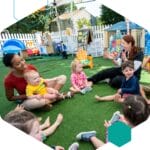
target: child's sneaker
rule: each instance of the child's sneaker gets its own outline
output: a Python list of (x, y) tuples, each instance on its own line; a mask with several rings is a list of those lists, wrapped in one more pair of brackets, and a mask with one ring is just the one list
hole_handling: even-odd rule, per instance
[(88, 132), (83, 132), (79, 133), (76, 137), (77, 140), (88, 141), (90, 141), (90, 138), (94, 136), (96, 136), (96, 131), (90, 131)]
[(93, 89), (91, 87), (86, 87), (86, 92), (89, 92)]
[(68, 91), (68, 92), (63, 94), (64, 98), (64, 99), (69, 98), (69, 99), (73, 97), (74, 95), (74, 93), (70, 91)]
[(78, 150), (79, 146), (80, 145), (76, 142), (72, 144), (71, 144), (68, 149), (69, 150)]
[(80, 91), (81, 94), (85, 94), (86, 93), (85, 88)]
[(93, 89), (90, 87), (86, 87), (80, 91), (83, 95), (84, 94), (87, 92), (91, 91)]
[(68, 93), (67, 91), (66, 97), (68, 98), (72, 98), (74, 95), (74, 93), (70, 91)]

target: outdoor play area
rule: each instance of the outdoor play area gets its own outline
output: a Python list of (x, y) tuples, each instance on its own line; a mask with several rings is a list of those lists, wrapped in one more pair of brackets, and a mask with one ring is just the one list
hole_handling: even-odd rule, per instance
[[(39, 14), (44, 17), (48, 15), (45, 22), (44, 30), (39, 30), (40, 26), (28, 33), (21, 32), (11, 32), (17, 25), (13, 26), (12, 30), (9, 28), (0, 33), (0, 113), (2, 119), (5, 115), (16, 107), (18, 103), (14, 101), (9, 101), (6, 97), (4, 85), (4, 79), (8, 73), (14, 69), (4, 66), (2, 61), (4, 56), (8, 54), (18, 54), (29, 64), (35, 65), (41, 77), (48, 79), (61, 75), (66, 75), (67, 80), (60, 93), (65, 93), (70, 92), (71, 83), (70, 78), (72, 73), (71, 66), (71, 62), (76, 59), (83, 65), (83, 70), (88, 77), (89, 77), (104, 69), (115, 67), (114, 60), (122, 59), (120, 64), (118, 60), (118, 66), (124, 61), (130, 60), (129, 54), (131, 49), (126, 50), (122, 43), (122, 38), (126, 35), (132, 35), (135, 41), (135, 46), (140, 47), (144, 55), (143, 65), (141, 60), (133, 60), (141, 63), (142, 70), (141, 75), (140, 84), (141, 84), (148, 88), (148, 92), (146, 92), (146, 96), (150, 101), (150, 33), (140, 26), (135, 23), (125, 19), (119, 21), (111, 24), (101, 24), (104, 22), (101, 22), (97, 25), (93, 23), (96, 18), (86, 10), (83, 8), (73, 10), (73, 4), (68, 4), (67, 8), (71, 10), (69, 14), (65, 7), (60, 8), (65, 12), (59, 16), (57, 9), (56, 3), (53, 3), (53, 6), (47, 6), (35, 12), (36, 15), (32, 14), (29, 18), (25, 19), (21, 25), (25, 25), (24, 32), (28, 26), (33, 27), (39, 20), (29, 25), (35, 17), (36, 18)], [(118, 90), (112, 87), (105, 81), (92, 85), (92, 90), (85, 93), (77, 93), (72, 97), (63, 99), (54, 103), (52, 107), (48, 110), (39, 109), (31, 110), (40, 119), (41, 124), (49, 115), (51, 126), (60, 112), (63, 116), (63, 122), (53, 134), (48, 137), (44, 142), (47, 146), (54, 145), (61, 145), (67, 150), (72, 143), (77, 142), (76, 135), (81, 132), (94, 130), (97, 132), (96, 137), (105, 142), (106, 140), (106, 129), (104, 126), (104, 120), (110, 120), (114, 112), (118, 111), (122, 112), (122, 104), (114, 101), (99, 102), (95, 100), (95, 95), (104, 96), (115, 94)], [(79, 150), (93, 150), (95, 149), (90, 142), (86, 142), (78, 141), (79, 145)], [(124, 51), (126, 60), (123, 60), (122, 55)], [(126, 44), (132, 46), (131, 43), (124, 40)], [(87, 19), (92, 23), (88, 27)], [(16, 27), (19, 31), (19, 22)], [(14, 95), (18, 95), (17, 90)], [(78, 24), (74, 21), (79, 20)], [(23, 96), (27, 97), (25, 92)], [(81, 18), (83, 15), (86, 19)], [(82, 27), (78, 28), (77, 29), (77, 25)], [(51, 21), (47, 21), (50, 17)], [(21, 78), (24, 75), (23, 72)], [(32, 93), (35, 95), (38, 93)], [(82, 23), (83, 19), (85, 22)], [(51, 23), (50, 25), (46, 23)]]
[[(42, 117), (42, 121), (48, 116), (50, 116), (51, 123), (53, 123), (58, 113), (62, 113), (64, 117), (63, 122), (55, 133), (46, 139), (45, 143), (48, 145), (62, 145), (67, 149), (70, 144), (76, 140), (76, 134), (82, 131), (97, 130), (97, 136), (103, 140), (105, 140), (105, 133), (104, 120), (109, 120), (114, 112), (117, 110), (121, 110), (121, 105), (115, 102), (98, 102), (94, 99), (94, 95), (97, 94), (102, 95), (100, 96), (109, 95), (115, 93), (117, 90), (113, 89), (105, 83), (101, 83), (93, 86), (93, 90), (85, 95), (77, 94), (72, 98), (70, 99), (63, 100), (59, 102), (54, 104), (52, 109), (50, 111), (46, 112), (38, 110), (37, 111), (33, 111), (38, 117)], [(66, 74), (68, 79), (67, 82), (61, 91), (68, 91), (70, 86), (70, 73), (71, 75), (70, 67), (70, 63), (74, 58), (71, 54), (68, 59), (62, 60), (61, 56), (57, 56), (43, 57), (42, 59), (28, 60), (27, 63), (30, 63), (36, 66), (41, 75), (45, 78), (50, 78), (60, 74)], [(0, 64), (1, 71), (0, 84), (1, 93), (0, 96), (0, 103), (1, 101), (0, 109), (0, 113), (2, 117), (16, 106), (16, 102), (10, 102), (6, 99), (3, 84), (3, 80), (5, 76), (8, 72), (7, 68), (3, 66), (2, 61)], [(88, 76), (93, 74), (102, 69), (113, 66), (112, 62), (108, 59), (104, 59), (101, 57), (97, 57), (99, 58), (94, 58), (94, 69), (85, 68), (84, 70)], [(89, 142), (80, 142), (80, 150), (89, 150), (94, 149)], [(142, 74), (141, 82), (145, 84), (149, 84), (147, 79), (149, 79), (150, 75), (145, 71), (143, 71)]]

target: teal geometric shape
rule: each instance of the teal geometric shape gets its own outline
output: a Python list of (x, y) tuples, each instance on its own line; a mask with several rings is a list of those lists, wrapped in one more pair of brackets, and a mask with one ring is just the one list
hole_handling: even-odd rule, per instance
[(112, 124), (112, 125), (108, 127), (108, 141), (120, 147), (129, 142), (130, 140), (131, 142), (131, 127), (130, 127), (124, 123), (120, 121), (118, 121)]

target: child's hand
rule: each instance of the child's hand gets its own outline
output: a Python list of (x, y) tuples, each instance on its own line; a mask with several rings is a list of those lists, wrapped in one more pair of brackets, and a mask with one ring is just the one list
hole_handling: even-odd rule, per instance
[(110, 121), (106, 121), (105, 119), (104, 124), (104, 125), (107, 129), (111, 124)]
[(59, 94), (58, 90), (57, 90), (53, 88), (48, 88), (47, 91), (48, 89), (48, 93), (57, 94)]
[(123, 91), (121, 89), (118, 89), (117, 93), (119, 94)]
[(126, 124), (130, 124), (129, 123), (125, 117), (124, 118), (124, 114), (123, 116), (121, 113), (120, 118), (119, 120)]
[(54, 94), (59, 94), (59, 91), (55, 89), (54, 90)]
[(117, 102), (121, 99), (121, 95), (117, 93), (116, 95), (115, 93), (115, 99), (113, 99)]
[(37, 93), (36, 98), (40, 100), (42, 97), (39, 93), (38, 95)]
[(56, 145), (55, 150), (63, 150), (65, 149), (61, 146), (57, 146)]
[(14, 108), (15, 111), (24, 110), (24, 107), (21, 105), (17, 105), (15, 109)]

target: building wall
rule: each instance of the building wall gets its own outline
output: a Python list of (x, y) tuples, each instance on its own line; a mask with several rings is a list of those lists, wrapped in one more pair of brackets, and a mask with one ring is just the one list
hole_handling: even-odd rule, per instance
[(91, 17), (91, 14), (84, 10), (80, 10), (80, 11), (76, 16), (75, 14), (72, 18), (73, 26), (75, 30), (78, 30), (78, 25), (77, 24), (78, 20), (85, 18), (90, 21)]
[[(79, 19), (85, 18), (90, 21), (91, 19), (91, 14), (89, 13), (85, 10), (78, 10), (76, 11), (75, 11), (70, 19), (66, 20), (60, 20), (61, 30), (65, 30), (67, 28), (72, 28), (76, 30), (76, 31), (78, 30), (78, 26), (77, 23)], [(51, 32), (55, 32), (58, 31), (57, 25), (56, 22), (52, 22), (50, 25), (50, 30)]]

